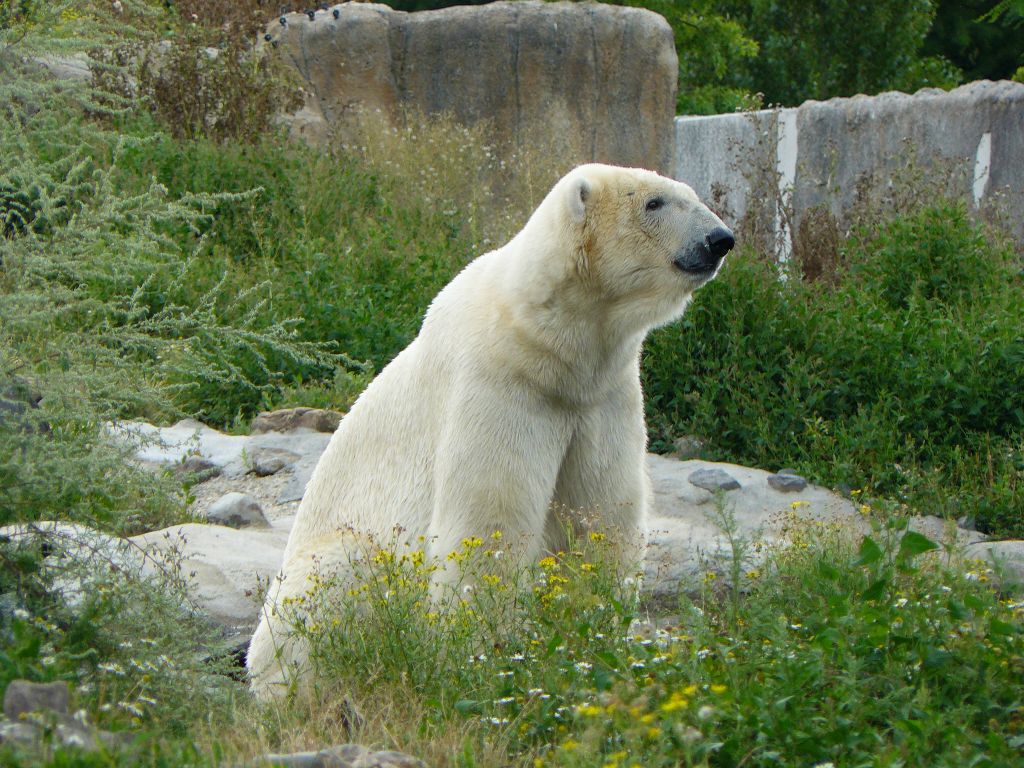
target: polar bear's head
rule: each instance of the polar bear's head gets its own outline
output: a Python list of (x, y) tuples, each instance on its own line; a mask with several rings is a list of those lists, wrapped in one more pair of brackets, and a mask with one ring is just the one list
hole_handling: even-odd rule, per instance
[(638, 326), (649, 327), (667, 322), (681, 314), (693, 292), (714, 277), (734, 243), (733, 233), (699, 199), (689, 186), (646, 170), (591, 164), (576, 168), (556, 184), (545, 203), (563, 223), (562, 231), (569, 236), (571, 267), (604, 302), (629, 309)]

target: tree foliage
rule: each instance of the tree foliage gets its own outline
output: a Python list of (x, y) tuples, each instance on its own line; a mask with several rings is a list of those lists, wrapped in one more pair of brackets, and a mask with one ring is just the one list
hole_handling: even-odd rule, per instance
[(936, 17), (923, 49), (924, 55), (940, 55), (947, 58), (963, 71), (965, 80), (990, 79), (1010, 79), (1024, 62), (1024, 2), (1020, 0), (1006, 0), (996, 3), (991, 0), (939, 0)]
[(868, 5), (852, 0), (832, 0), (811, 4), (790, 0), (755, 0), (751, 2), (728, 0), (723, 6), (760, 45), (760, 55), (750, 63), (742, 81), (750, 90), (762, 92), (768, 103), (794, 106), (808, 99), (824, 99), (861, 93), (875, 93), (889, 89), (912, 90), (926, 86), (951, 86), (959, 80), (959, 74), (948, 62), (936, 57), (921, 57), (920, 52), (935, 15), (935, 0), (912, 0), (908, 2), (879, 2)]
[(623, 5), (646, 8), (661, 14), (673, 28), (676, 48), (679, 56), (679, 72), (677, 110), (680, 114), (713, 114), (760, 106), (760, 98), (742, 83), (741, 76), (758, 54), (758, 45), (737, 20), (718, 11), (719, 4), (709, 0), (620, 0)]

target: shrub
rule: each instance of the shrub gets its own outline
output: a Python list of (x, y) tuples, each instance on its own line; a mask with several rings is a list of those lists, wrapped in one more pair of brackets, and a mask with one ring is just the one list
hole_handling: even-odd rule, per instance
[(186, 139), (208, 137), (216, 141), (233, 140), (256, 142), (270, 129), (276, 116), (282, 112), (297, 109), (301, 104), (301, 96), (296, 85), (288, 80), (278, 61), (240, 41), (244, 38), (230, 38), (216, 47), (211, 47), (210, 32), (185, 24), (181, 32), (168, 46), (151, 48), (143, 56), (139, 70), (138, 90), (157, 119), (174, 137)]
[[(832, 285), (777, 279), (775, 268), (748, 251), (732, 256), (720, 278), (702, 291), (680, 323), (653, 333), (646, 352), (645, 377), (653, 446), (664, 451), (678, 433), (694, 433), (710, 438), (712, 456), (770, 468), (796, 464), (822, 481), (861, 488), (926, 506), (919, 511), (972, 516), (988, 531), (1006, 533), (1024, 531), (1024, 503), (1019, 494), (1021, 471), (1016, 445), (1024, 426), (1024, 401), (1016, 379), (1024, 356), (1018, 259), (1011, 249), (990, 236), (957, 205), (942, 204), (855, 231), (841, 246), (839, 271)], [(934, 508), (936, 489), (924, 490), (934, 482), (951, 483), (946, 504)]]

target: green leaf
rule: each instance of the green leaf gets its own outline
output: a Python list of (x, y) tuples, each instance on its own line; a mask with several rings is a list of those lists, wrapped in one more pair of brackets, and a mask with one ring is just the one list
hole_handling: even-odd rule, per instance
[(869, 536), (865, 536), (860, 546), (858, 553), (858, 558), (854, 561), (854, 565), (863, 566), (872, 564), (882, 559), (883, 555), (882, 551), (875, 541)]
[(935, 670), (942, 668), (955, 658), (951, 653), (943, 650), (932, 648), (926, 653), (923, 662), (924, 669)]
[(605, 664), (610, 669), (616, 669), (620, 666), (619, 661), (615, 654), (608, 651), (599, 651), (595, 653), (595, 657)]
[(831, 649), (837, 647), (840, 643), (842, 639), (842, 634), (834, 627), (829, 627), (818, 634), (813, 642), (823, 649)]
[(1013, 625), (995, 618), (990, 620), (989, 631), (992, 635), (1007, 636), (1015, 634), (1017, 630)]
[(919, 533), (912, 531), (908, 531), (901, 539), (898, 558), (903, 559), (909, 559), (926, 552), (938, 549), (938, 545), (933, 541), (927, 537)]
[(948, 608), (952, 619), (956, 621), (963, 621), (969, 618), (969, 614), (965, 606), (959, 602), (953, 599), (948, 602)]
[(876, 601), (882, 598), (888, 585), (889, 579), (887, 575), (874, 582), (862, 592), (861, 597), (865, 600)]
[(549, 641), (546, 647), (546, 657), (549, 657), (556, 652), (558, 648), (563, 642), (563, 638), (561, 635), (556, 633)]
[(606, 691), (610, 689), (615, 680), (615, 676), (607, 669), (602, 667), (597, 667), (593, 673), (593, 678), (595, 689), (600, 692)]
[(976, 595), (969, 594), (964, 597), (964, 603), (966, 607), (976, 612), (984, 612), (986, 609), (986, 603)]
[(824, 561), (818, 562), (818, 569), (823, 577), (833, 581), (838, 580), (840, 576), (840, 572), (836, 567), (829, 563)]
[(464, 699), (456, 702), (454, 706), (455, 710), (460, 714), (466, 716), (481, 711), (481, 702), (473, 700)]

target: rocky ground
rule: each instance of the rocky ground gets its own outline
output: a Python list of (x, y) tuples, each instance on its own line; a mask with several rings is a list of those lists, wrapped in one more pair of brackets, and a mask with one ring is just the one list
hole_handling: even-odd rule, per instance
[[(137, 450), (138, 459), (154, 466), (168, 465), (196, 473), (193, 510), (205, 522), (181, 525), (135, 537), (131, 541), (149, 550), (178, 549), (189, 562), (196, 601), (220, 624), (244, 635), (255, 622), (261, 588), (275, 573), (304, 487), (331, 434), (338, 417), (328, 412), (300, 409), (269, 414), (256, 422), (252, 436), (229, 436), (191, 420), (161, 430), (146, 424), (127, 424), (118, 429), (119, 439), (147, 439)], [(708, 570), (727, 577), (731, 551), (715, 492), (721, 493), (738, 536), (770, 546), (782, 543), (797, 518), (866, 531), (868, 523), (855, 501), (809, 483), (791, 471), (772, 472), (727, 464), (651, 455), (646, 459), (654, 490), (645, 589), (651, 597), (667, 597), (698, 582)], [(1024, 549), (1015, 542), (986, 542), (983, 535), (936, 518), (915, 518), (911, 526), (938, 541), (948, 541), (952, 536), (973, 557), (986, 557), (990, 549), (1007, 558), (1018, 579), (1024, 575)]]
[[(254, 627), (264, 587), (277, 571), (298, 504), (315, 464), (328, 442), (339, 415), (307, 408), (271, 413), (255, 422), (253, 435), (228, 435), (189, 419), (164, 429), (141, 423), (122, 424), (110, 431), (115, 440), (131, 441), (138, 461), (155, 468), (190, 473), (195, 521), (119, 541), (103, 536), (102, 551), (125, 560), (139, 560), (145, 568), (159, 567), (160, 560), (181, 557), (195, 604), (241, 644)], [(809, 483), (788, 469), (776, 473), (728, 464), (651, 455), (646, 458), (654, 491), (644, 589), (650, 599), (669, 598), (681, 589), (696, 587), (709, 570), (727, 579), (732, 552), (722, 516), (723, 506), (738, 537), (762, 545), (749, 551), (751, 568), (768, 548), (784, 543), (793, 526), (802, 520), (840, 526), (856, 532), (868, 530), (868, 522), (855, 501)], [(913, 518), (910, 526), (937, 541), (955, 541), (967, 557), (1001, 560), (1007, 579), (1024, 582), (1024, 542), (989, 542), (982, 534), (936, 518)], [(52, 524), (68, 540), (101, 536), (77, 526)], [(14, 536), (28, 526), (13, 526), (2, 532)], [(725, 505), (715, 502), (719, 493)], [(91, 541), (89, 551), (99, 548)]]

